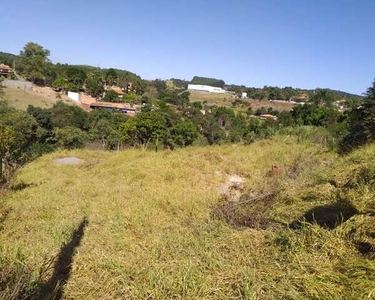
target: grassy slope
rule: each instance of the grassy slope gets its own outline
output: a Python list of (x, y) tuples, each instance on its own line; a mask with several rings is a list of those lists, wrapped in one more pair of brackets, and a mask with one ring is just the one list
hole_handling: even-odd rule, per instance
[[(58, 100), (56, 97), (56, 93), (50, 88), (46, 88), (34, 87), (32, 91), (28, 91), (12, 87), (5, 87), (4, 90), (4, 95), (3, 99), (7, 101), (9, 105), (17, 109), (22, 110), (26, 110), (29, 105), (44, 108), (49, 108), (53, 106)], [(62, 99), (65, 103), (75, 105), (76, 103), (69, 99), (64, 95), (62, 95)]]
[(48, 108), (52, 107), (53, 103), (53, 102), (50, 101), (42, 97), (43, 96), (36, 95), (21, 89), (9, 87), (5, 88), (4, 89), (5, 95), (4, 100), (6, 100), (9, 104), (9, 105), (14, 107), (17, 109), (22, 110), (26, 110), (29, 105), (31, 105), (43, 108)]
[[(207, 101), (208, 104), (214, 105), (232, 107), (232, 102), (236, 99), (231, 94), (226, 94), (202, 93), (194, 92), (190, 91), (190, 102), (196, 102), (198, 101), (202, 102)], [(264, 107), (267, 108), (271, 107), (275, 110), (282, 111), (290, 111), (296, 104), (288, 103), (272, 102), (264, 100), (264, 101), (246, 99), (242, 101), (248, 105), (254, 110)]]
[(231, 106), (233, 101), (234, 101), (234, 96), (233, 96), (229, 94), (225, 94), (205, 93), (201, 93), (192, 91), (188, 91), (190, 92), (190, 100), (191, 102), (195, 102), (199, 101), (202, 102), (207, 101), (209, 105), (210, 104), (214, 104), (222, 106)]
[[(185, 149), (172, 152), (143, 152), (132, 150), (119, 153), (85, 151), (63, 152), (47, 155), (28, 165), (19, 172), (16, 182), (25, 184), (26, 188), (9, 194), (3, 204), (3, 209), (11, 209), (2, 226), (0, 237), (0, 258), (12, 261), (21, 260), (35, 271), (47, 260), (54, 257), (84, 217), (88, 219), (88, 225), (73, 262), (72, 273), (65, 288), (65, 296), (70, 299), (251, 299), (363, 299), (373, 292), (375, 268), (372, 262), (360, 256), (342, 228), (329, 231), (316, 225), (297, 231), (278, 227), (261, 230), (234, 228), (221, 221), (210, 217), (212, 205), (219, 201), (218, 189), (225, 183), (227, 174), (237, 174), (245, 177), (248, 191), (264, 192), (277, 186), (280, 190), (280, 202), (271, 212), (278, 221), (291, 221), (315, 205), (333, 201), (332, 186), (327, 184), (325, 177), (336, 178), (338, 187), (350, 173), (350, 163), (337, 158), (334, 154), (310, 145), (298, 144), (289, 140), (262, 141), (249, 146), (236, 145)], [(278, 180), (266, 176), (273, 163), (294, 171), (292, 175)], [(83, 165), (73, 166), (54, 165), (54, 158), (76, 155), (86, 161)], [(374, 155), (375, 146), (365, 153)], [(347, 172), (341, 172), (345, 165)], [(298, 173), (298, 181), (293, 175)]]

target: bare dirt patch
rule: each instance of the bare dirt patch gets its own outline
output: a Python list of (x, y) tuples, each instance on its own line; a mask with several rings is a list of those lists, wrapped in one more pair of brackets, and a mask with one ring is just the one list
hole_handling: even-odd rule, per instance
[(43, 87), (33, 86), (33, 88), (31, 91), (27, 91), (31, 94), (37, 95), (43, 97), (43, 98), (52, 102), (57, 102), (59, 99), (56, 98), (56, 95), (59, 94), (61, 98), (61, 100), (68, 102), (74, 102), (65, 95), (60, 93), (55, 92), (52, 88), (48, 87)]
[(63, 158), (57, 159), (54, 161), (56, 164), (65, 165), (76, 165), (84, 163), (84, 160), (80, 159), (76, 157), (67, 157)]
[(236, 174), (231, 174), (230, 176), (229, 174), (226, 183), (222, 185), (219, 189), (219, 194), (223, 196), (227, 196), (232, 199), (239, 199), (243, 190), (244, 186), (245, 179), (242, 177)]

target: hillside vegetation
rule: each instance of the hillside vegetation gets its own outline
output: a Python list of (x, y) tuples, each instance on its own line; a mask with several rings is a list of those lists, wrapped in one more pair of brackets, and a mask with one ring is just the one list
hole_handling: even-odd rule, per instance
[[(154, 94), (149, 90), (156, 88), (159, 92), (167, 89), (186, 89), (189, 83), (194, 84), (208, 85), (223, 88), (229, 91), (235, 92), (240, 97), (242, 92), (246, 92), (249, 98), (257, 100), (284, 100), (297, 99), (302, 96), (312, 99), (315, 95), (321, 91), (328, 91), (335, 100), (344, 99), (351, 103), (360, 103), (363, 98), (363, 96), (336, 90), (318, 88), (310, 90), (290, 87), (281, 87), (273, 86), (255, 87), (232, 84), (226, 84), (224, 80), (220, 79), (197, 76), (194, 76), (191, 81), (174, 78), (167, 80), (156, 79), (154, 80), (145, 80), (135, 73), (117, 68), (102, 69), (98, 67), (87, 65), (69, 65), (65, 63), (52, 63), (48, 58), (51, 54), (49, 50), (44, 48), (36, 43), (30, 42), (21, 50), (19, 55), (15, 55), (10, 53), (0, 52), (0, 63), (4, 63), (10, 66), (15, 65), (18, 74), (38, 85), (45, 86), (53, 86), (64, 90), (67, 88), (72, 91), (78, 91), (83, 88), (84, 82), (86, 91), (93, 97), (102, 96), (104, 91), (101, 86), (105, 83), (110, 86), (114, 84), (140, 95), (147, 95), (147, 98)], [(129, 89), (128, 83), (132, 83), (132, 88)]]
[[(190, 98), (189, 96), (191, 102), (200, 102), (205, 103), (209, 105), (215, 105), (219, 106), (232, 107), (234, 103), (235, 99), (234, 95), (228, 94), (202, 93), (198, 92), (190, 91)], [(240, 106), (249, 108), (249, 107), (255, 111), (255, 110), (264, 108), (265, 109), (271, 108), (275, 111), (291, 111), (296, 104), (284, 102), (273, 102), (266, 100), (258, 101), (260, 100), (247, 99), (243, 99)]]
[[(366, 299), (374, 297), (375, 266), (373, 262), (374, 229), (375, 163), (367, 158), (375, 156), (375, 145), (363, 148), (346, 157), (340, 157), (321, 146), (280, 136), (247, 146), (229, 145), (156, 152), (134, 150), (111, 152), (80, 150), (56, 152), (42, 157), (21, 169), (12, 184), (12, 189), (1, 202), (0, 225), (0, 287), (2, 291), (0, 298), (9, 299), (10, 291), (4, 288), (4, 278), (13, 278), (19, 295), (44, 295), (50, 293), (70, 299)], [(81, 165), (57, 165), (54, 159), (72, 156), (85, 160)], [(228, 180), (234, 177), (244, 178), (244, 185), (239, 181), (231, 184)]]

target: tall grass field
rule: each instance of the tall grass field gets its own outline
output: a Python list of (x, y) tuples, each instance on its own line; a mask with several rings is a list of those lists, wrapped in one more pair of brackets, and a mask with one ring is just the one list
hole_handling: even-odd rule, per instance
[[(279, 137), (248, 145), (228, 145), (157, 152), (134, 150), (115, 152), (80, 150), (58, 152), (44, 156), (22, 168), (0, 200), (0, 299), (133, 299), (375, 299), (375, 266), (373, 246), (375, 242), (375, 160), (375, 146), (369, 146), (343, 158), (322, 146)], [(56, 159), (75, 156), (84, 162), (72, 165), (57, 164)], [(242, 179), (237, 182), (230, 182), (233, 177)]]

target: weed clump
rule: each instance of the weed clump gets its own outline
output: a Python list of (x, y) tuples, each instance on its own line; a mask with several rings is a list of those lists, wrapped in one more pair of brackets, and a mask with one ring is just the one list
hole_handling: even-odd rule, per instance
[(23, 264), (21, 263), (12, 263), (6, 260), (0, 260), (0, 299), (3, 300), (34, 299), (37, 293), (32, 277), (32, 270)]
[(212, 207), (211, 214), (211, 218), (222, 220), (231, 226), (238, 227), (245, 227), (257, 229), (266, 229), (273, 223), (269, 218), (265, 217), (265, 213), (270, 209), (277, 199), (277, 192), (271, 192), (255, 195), (250, 192), (241, 195), (239, 201), (234, 201), (227, 195), (223, 195), (219, 202)]

